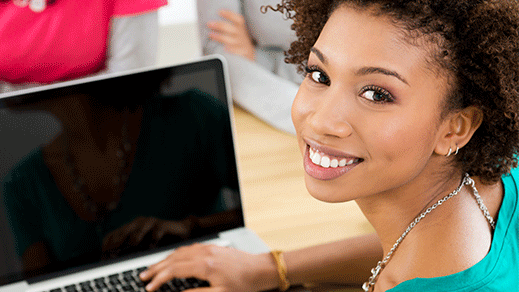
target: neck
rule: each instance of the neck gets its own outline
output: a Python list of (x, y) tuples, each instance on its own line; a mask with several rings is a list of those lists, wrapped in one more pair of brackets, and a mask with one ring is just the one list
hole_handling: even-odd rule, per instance
[(389, 252), (397, 240), (407, 228), (412, 221), (424, 211), (439, 200), (453, 191), (460, 185), (462, 178), (462, 173), (458, 170), (451, 170), (448, 175), (428, 172), (424, 171), (413, 179), (398, 187), (385, 192), (368, 197), (356, 200), (361, 210), (372, 225), (380, 238), (383, 249), (385, 255)]

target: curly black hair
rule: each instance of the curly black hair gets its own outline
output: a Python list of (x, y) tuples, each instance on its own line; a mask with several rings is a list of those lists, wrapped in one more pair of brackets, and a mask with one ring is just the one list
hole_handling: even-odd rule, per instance
[(480, 177), (484, 183), (494, 183), (518, 165), (519, 123), (519, 5), (517, 0), (338, 0), (283, 0), (277, 7), (265, 7), (281, 12), (294, 21), (292, 28), (298, 37), (286, 53), (285, 62), (299, 64), (300, 72), (304, 67), (312, 47), (332, 12), (342, 5), (360, 9), (369, 9), (378, 15), (388, 16), (396, 26), (403, 29), (407, 34), (409, 41), (424, 36), (438, 47), (434, 51), (429, 61), (446, 71), (453, 79), (452, 89), (445, 103), (445, 112), (475, 105), (483, 111), (483, 122), (470, 141), (457, 155), (455, 163), (465, 172)]

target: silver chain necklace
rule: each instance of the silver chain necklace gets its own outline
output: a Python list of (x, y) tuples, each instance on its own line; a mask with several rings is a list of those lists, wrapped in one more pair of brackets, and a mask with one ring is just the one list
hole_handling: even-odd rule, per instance
[(460, 185), (451, 193), (445, 196), (414, 219), (403, 233), (397, 240), (391, 249), (383, 260), (378, 262), (376, 267), (371, 270), (372, 276), (363, 284), (362, 289), (366, 292), (372, 291), (379, 275), (385, 267), (402, 241), (407, 235), (424, 217), (446, 201), (459, 193), (464, 185), (471, 185), (473, 192), (473, 194), (480, 209), (492, 228), (495, 229), (495, 221), (491, 216), (487, 208), (484, 204), (475, 186), (474, 180), (466, 173)]

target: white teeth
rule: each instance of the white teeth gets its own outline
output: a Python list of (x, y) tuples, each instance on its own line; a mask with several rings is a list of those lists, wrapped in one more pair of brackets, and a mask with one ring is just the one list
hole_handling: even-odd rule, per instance
[(321, 159), (321, 163), (319, 164), (323, 167), (326, 168), (330, 167), (330, 162), (331, 162), (329, 157), (325, 156), (324, 155)]
[(318, 153), (314, 153), (313, 157), (311, 157), (312, 162), (315, 164), (320, 165), (321, 159), (321, 155)]
[(311, 160), (314, 164), (319, 165), (325, 168), (333, 168), (342, 167), (353, 164), (353, 163), (357, 161), (357, 159), (348, 159), (344, 158), (340, 160), (336, 158), (331, 159), (331, 158), (325, 155), (320, 153), (316, 150), (315, 150), (311, 148), (310, 147), (309, 156)]

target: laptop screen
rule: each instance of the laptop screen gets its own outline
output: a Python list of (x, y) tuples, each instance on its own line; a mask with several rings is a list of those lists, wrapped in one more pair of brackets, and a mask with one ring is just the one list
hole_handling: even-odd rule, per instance
[(0, 284), (39, 277), (85, 266), (91, 266), (173, 246), (180, 243), (244, 225), (239, 192), (229, 107), (221, 60), (211, 59), (170, 67), (74, 81), (6, 95), (0, 101), (0, 239)]

